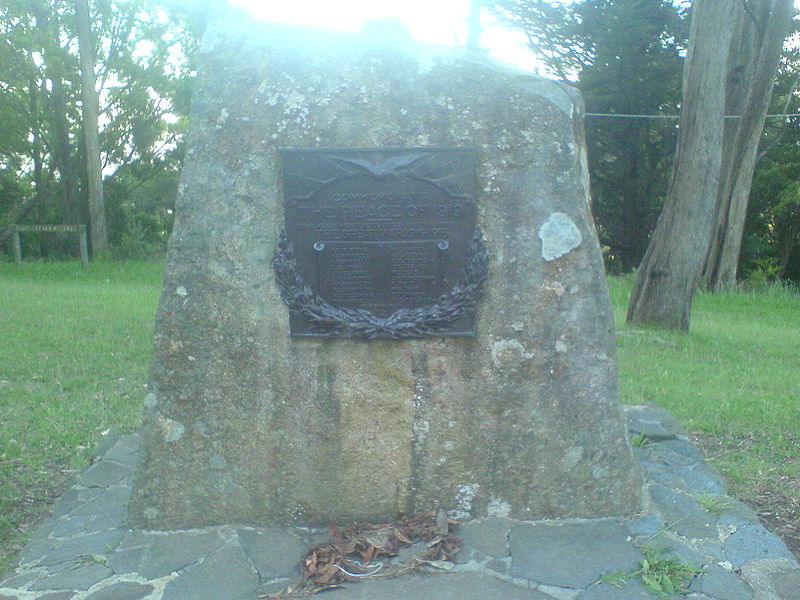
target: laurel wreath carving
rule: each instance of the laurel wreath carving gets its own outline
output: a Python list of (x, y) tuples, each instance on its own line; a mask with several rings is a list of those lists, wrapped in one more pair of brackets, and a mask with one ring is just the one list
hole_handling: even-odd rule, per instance
[(412, 339), (426, 337), (444, 332), (466, 312), (473, 310), (482, 293), (482, 288), (488, 272), (488, 259), (480, 228), (476, 227), (466, 252), (463, 276), (455, 286), (443, 294), (432, 304), (418, 308), (402, 308), (386, 317), (380, 317), (367, 310), (333, 306), (315, 293), (299, 273), (292, 243), (287, 238), (285, 230), (281, 230), (273, 259), (273, 266), (282, 299), (291, 312), (306, 318), (313, 333), (323, 337)]

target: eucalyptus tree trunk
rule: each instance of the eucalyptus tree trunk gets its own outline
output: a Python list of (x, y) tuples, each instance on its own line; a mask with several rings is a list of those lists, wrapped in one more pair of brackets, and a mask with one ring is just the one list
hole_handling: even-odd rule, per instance
[(46, 78), (50, 83), (50, 94), (46, 96), (48, 117), (52, 130), (52, 139), (49, 146), (56, 168), (60, 175), (59, 179), (64, 195), (65, 217), (69, 224), (81, 224), (83, 220), (77, 194), (78, 180), (73, 158), (73, 149), (69, 134), (69, 124), (67, 94), (64, 78), (67, 71), (65, 57), (66, 51), (61, 45), (60, 29), (57, 21), (51, 17), (50, 6), (45, 2), (37, 1), (31, 3), (31, 9), (36, 18), (37, 24), (45, 33), (47, 45), (43, 54)]
[(105, 251), (108, 245), (108, 237), (102, 183), (102, 170), (98, 129), (99, 100), (96, 88), (94, 43), (91, 30), (87, 0), (75, 0), (75, 4), (78, 32), (81, 73), (82, 109), (82, 127), (86, 150), (86, 166), (88, 186), (88, 202), (90, 226), (90, 238), (93, 257)]
[(745, 11), (744, 5), (736, 3), (739, 13), (736, 33), (730, 50), (727, 104), (727, 112), (740, 118), (727, 120), (724, 150), (724, 163), (717, 200), (716, 222), (703, 274), (709, 290), (720, 291), (735, 284), (739, 257), (754, 169), (757, 161), (758, 149), (781, 55), (784, 40), (789, 30), (794, 13), (793, 0), (750, 0)]
[(660, 217), (637, 275), (628, 308), (627, 321), (688, 331), (691, 304), (710, 241), (721, 168), (724, 126), (725, 86), (729, 48), (735, 23), (735, 2), (712, 0), (694, 0), (688, 52), (684, 68), (683, 97), (678, 145), (669, 191)]

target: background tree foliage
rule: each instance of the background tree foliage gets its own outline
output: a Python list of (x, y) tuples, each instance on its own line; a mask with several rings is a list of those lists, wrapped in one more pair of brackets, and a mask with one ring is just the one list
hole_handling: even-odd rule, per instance
[[(494, 5), (506, 20), (526, 33), (533, 49), (552, 73), (581, 89), (588, 113), (636, 115), (672, 115), (679, 110), (682, 62), (688, 30), (682, 10), (667, 0), (586, 0), (567, 5), (541, 0), (497, 0)], [(655, 226), (667, 188), (672, 155), (676, 140), (676, 122), (669, 119), (628, 119), (586, 117), (586, 130), (594, 214), (609, 269), (625, 273), (637, 267), (646, 249), (650, 233)]]
[[(800, 282), (800, 117), (788, 117), (781, 119), (772, 119), (767, 121), (761, 153), (761, 159), (755, 171), (746, 220), (739, 266), (740, 270), (760, 279), (783, 279)], [(785, 54), (777, 78), (771, 109), (771, 113), (800, 113), (800, 99), (797, 95), (798, 81), (800, 77), (800, 50), (795, 49)]]
[[(170, 229), (172, 199), (182, 154), (182, 138), (189, 106), (193, 74), (192, 57), (198, 41), (198, 16), (179, 4), (146, 0), (98, 0), (89, 3), (91, 26), (95, 44), (97, 90), (99, 94), (100, 153), (107, 191), (106, 198), (111, 243), (120, 255), (122, 237), (128, 241), (127, 253), (137, 235), (141, 238), (138, 254), (162, 251)], [(0, 10), (0, 150), (0, 225), (16, 222), (83, 223), (88, 222), (86, 148), (82, 132), (80, 76), (75, 3), (61, 0), (9, 0)], [(57, 256), (72, 252), (73, 240), (25, 234), (26, 255)], [(143, 197), (146, 190), (155, 197)], [(155, 189), (150, 180), (159, 182)]]
[[(569, 5), (549, 0), (486, 0), (496, 13), (527, 35), (532, 50), (538, 54), (552, 74), (578, 86), (583, 93), (587, 112), (641, 115), (676, 115), (680, 109), (681, 79), (688, 34), (690, 3), (665, 0), (577, 0)], [(623, 119), (591, 117), (585, 119), (594, 214), (609, 269), (614, 272), (630, 271), (639, 265), (659, 215), (668, 186), (677, 137), (677, 121), (665, 119)], [(790, 228), (775, 211), (780, 203), (775, 196), (763, 197), (763, 182), (771, 177), (763, 170), (781, 155), (792, 152), (793, 135), (785, 135), (773, 144), (776, 129), (796, 128), (796, 120), (772, 121), (762, 145), (763, 164), (756, 169), (754, 192), (759, 207), (749, 211), (744, 234), (740, 275), (793, 277), (797, 255)], [(771, 112), (792, 112), (797, 105), (790, 81), (796, 80), (798, 63), (786, 59)], [(786, 268), (775, 267), (777, 245), (781, 246)], [(764, 2), (747, 0), (747, 9), (758, 9)], [(784, 187), (784, 198), (793, 197), (788, 187)]]
[[(194, 52), (207, 23), (231, 9), (225, 0), (89, 0), (90, 20), (95, 42), (97, 87), (100, 101), (99, 128), (109, 240), (112, 256), (149, 257), (162, 253), (171, 227), (173, 199), (183, 155), (183, 139), (191, 96)], [(3, 249), (4, 223), (88, 223), (86, 153), (82, 132), (79, 54), (74, 0), (7, 0), (0, 8), (0, 253)], [(571, 3), (536, 0), (473, 0), (474, 6), (490, 10), (524, 32), (549, 73), (581, 88), (589, 113), (675, 116), (680, 111), (681, 75), (687, 42), (690, 2), (667, 0), (577, 0)], [(623, 273), (639, 267), (667, 192), (677, 136), (676, 119), (619, 119), (588, 116), (586, 126), (594, 213), (609, 270)], [(759, 156), (742, 243), (740, 276), (800, 278), (800, 256), (796, 217), (800, 197), (797, 119), (769, 120)], [(798, 111), (795, 87), (799, 63), (796, 54), (786, 53), (770, 112)], [(57, 257), (75, 252), (73, 236), (24, 234), (25, 256)]]

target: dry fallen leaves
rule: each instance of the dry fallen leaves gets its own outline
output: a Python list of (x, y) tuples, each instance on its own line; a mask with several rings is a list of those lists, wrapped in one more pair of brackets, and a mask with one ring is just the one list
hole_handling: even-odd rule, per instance
[[(342, 582), (355, 582), (360, 580), (393, 577), (413, 571), (425, 565), (441, 569), (452, 568), (454, 557), (462, 547), (462, 539), (448, 533), (450, 525), (456, 525), (457, 521), (447, 518), (444, 512), (431, 511), (426, 513), (388, 524), (359, 524), (350, 526), (340, 531), (334, 522), (331, 526), (331, 539), (327, 542), (311, 546), (302, 560), (303, 575), (301, 584), (290, 587), (280, 593), (261, 596), (261, 598), (271, 600), (297, 598), (314, 594), (333, 587), (341, 587)], [(403, 550), (412, 546), (420, 548), (404, 561), (393, 564), (373, 563), (379, 557), (395, 557)]]

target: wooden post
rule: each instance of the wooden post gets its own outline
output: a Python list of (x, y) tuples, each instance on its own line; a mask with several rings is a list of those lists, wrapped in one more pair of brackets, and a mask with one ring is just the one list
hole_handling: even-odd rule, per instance
[(13, 244), (15, 261), (21, 263), (21, 255), (20, 232), (68, 232), (77, 233), (79, 237), (79, 245), (81, 262), (84, 267), (88, 266), (89, 259), (88, 255), (87, 232), (87, 227), (85, 224), (81, 225), (59, 225), (38, 224), (34, 225), (15, 225), (11, 226)]
[(87, 268), (89, 259), (88, 258), (87, 236), (85, 224), (79, 232), (80, 253), (82, 266)]
[(21, 241), (19, 231), (14, 227), (12, 235), (12, 241), (14, 257), (15, 263), (21, 264), (22, 260)]

